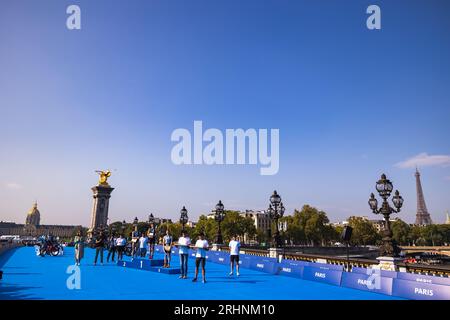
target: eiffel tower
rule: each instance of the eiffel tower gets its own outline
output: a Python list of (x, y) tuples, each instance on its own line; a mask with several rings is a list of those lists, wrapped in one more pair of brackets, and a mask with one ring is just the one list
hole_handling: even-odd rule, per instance
[(415, 176), (416, 180), (417, 202), (417, 211), (415, 223), (417, 225), (427, 225), (432, 224), (431, 218), (430, 215), (427, 210), (424, 197), (420, 178), (420, 174), (417, 168), (416, 169)]

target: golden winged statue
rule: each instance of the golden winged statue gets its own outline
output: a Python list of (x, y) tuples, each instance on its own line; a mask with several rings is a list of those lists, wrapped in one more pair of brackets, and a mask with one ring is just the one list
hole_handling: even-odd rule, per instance
[(97, 170), (96, 173), (99, 174), (99, 185), (108, 186), (110, 185), (107, 183), (107, 179), (111, 176), (111, 171), (109, 170), (104, 171), (102, 170)]

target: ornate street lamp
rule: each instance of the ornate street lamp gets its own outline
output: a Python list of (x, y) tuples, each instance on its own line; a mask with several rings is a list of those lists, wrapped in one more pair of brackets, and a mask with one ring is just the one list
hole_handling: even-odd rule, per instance
[(223, 244), (223, 240), (221, 232), (221, 223), (224, 219), (225, 215), (224, 206), (221, 201), (220, 199), (218, 203), (215, 207), (215, 219), (218, 223), (218, 230), (216, 238), (216, 244)]
[(137, 251), (138, 245), (138, 241), (139, 237), (138, 226), (139, 221), (137, 217), (135, 217), (133, 221), (133, 231), (131, 232), (132, 246), (132, 255), (134, 258), (137, 254), (138, 250)]
[(124, 220), (123, 219), (121, 227), (122, 235), (124, 235), (124, 232), (126, 228), (126, 221)]
[(390, 215), (393, 213), (399, 213), (404, 201), (397, 190), (392, 198), (392, 202), (395, 208), (391, 207), (388, 202), (388, 198), (389, 198), (393, 189), (393, 185), (391, 181), (387, 179), (385, 174), (381, 174), (381, 179), (376, 182), (376, 189), (383, 200), (381, 207), (378, 209), (378, 201), (373, 193), (371, 193), (368, 203), (374, 214), (383, 214), (385, 227), (382, 233), (383, 237), (383, 244), (380, 249), (381, 256), (396, 257), (400, 254), (400, 249), (392, 238), (393, 234), (390, 225)]
[(180, 212), (180, 222), (182, 225), (182, 232), (186, 231), (185, 230), (185, 225), (188, 221), (188, 212), (184, 205)]
[(274, 247), (278, 248), (282, 246), (281, 239), (279, 231), (278, 220), (279, 218), (283, 217), (285, 210), (284, 206), (281, 200), (281, 198), (276, 191), (274, 191), (270, 198), (270, 204), (268, 210), (269, 216), (271, 220), (275, 220), (275, 223), (276, 231), (273, 237), (272, 243)]

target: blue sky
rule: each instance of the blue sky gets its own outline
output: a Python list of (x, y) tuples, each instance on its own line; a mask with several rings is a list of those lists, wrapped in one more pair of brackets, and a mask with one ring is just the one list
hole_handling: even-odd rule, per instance
[[(410, 223), (414, 221), (416, 201), (413, 160), (406, 165), (398, 164), (421, 154), (419, 165), (428, 208), (435, 221), (442, 222), (450, 205), (450, 147), (448, 142), (450, 111), (450, 4), (445, 1), (205, 1), (124, 1), (2, 0), (0, 11), (0, 219), (22, 222), (33, 201), (38, 200), (43, 223), (88, 225), (91, 207), (91, 187), (97, 182), (96, 169), (115, 169), (109, 182), (116, 188), (111, 197), (110, 218), (114, 220), (144, 218), (150, 213), (176, 219), (182, 206), (187, 206), (191, 219), (209, 211), (220, 198), (228, 209), (266, 209), (273, 188), (280, 192), (289, 213), (307, 203), (326, 211), (333, 222), (353, 215), (372, 216), (367, 204), (368, 197), (381, 173), (385, 172), (405, 198), (404, 210), (399, 216)], [(276, 176), (260, 176), (258, 166), (175, 166), (170, 159), (172, 131), (178, 128), (192, 129), (194, 120), (202, 120), (205, 128), (278, 128), (280, 132), (280, 170)], [(372, 3), (381, 7), (382, 30), (369, 31), (366, 27), (366, 9)], [(66, 29), (66, 7), (75, 3), (81, 7), (82, 30)]]

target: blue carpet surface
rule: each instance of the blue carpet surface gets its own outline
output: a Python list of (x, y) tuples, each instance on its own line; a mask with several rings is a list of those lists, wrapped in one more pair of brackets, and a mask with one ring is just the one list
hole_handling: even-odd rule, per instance
[[(104, 263), (104, 265), (93, 265), (95, 251), (87, 248), (80, 267), (81, 275), (81, 288), (69, 290), (66, 284), (68, 277), (67, 268), (74, 264), (74, 248), (65, 248), (64, 255), (56, 257), (49, 256), (41, 257), (36, 256), (34, 248), (30, 247), (23, 247), (12, 250), (0, 256), (0, 268), (4, 273), (3, 278), (0, 282), (0, 300), (11, 299), (164, 299), (174, 300), (219, 299), (248, 299), (253, 300), (286, 299), (291, 300), (314, 299), (368, 299), (372, 300), (389, 299), (397, 299), (396, 297), (335, 286), (283, 276), (266, 274), (262, 272), (241, 268), (241, 277), (228, 277), (230, 267), (210, 262), (206, 263), (207, 283), (198, 282), (194, 284), (192, 280), (194, 269), (194, 260), (189, 258), (189, 280), (178, 279), (178, 275), (161, 274), (154, 272), (119, 267), (114, 263)], [(173, 267), (179, 267), (178, 255), (173, 255)], [(162, 255), (156, 255), (155, 258), (162, 258)]]

